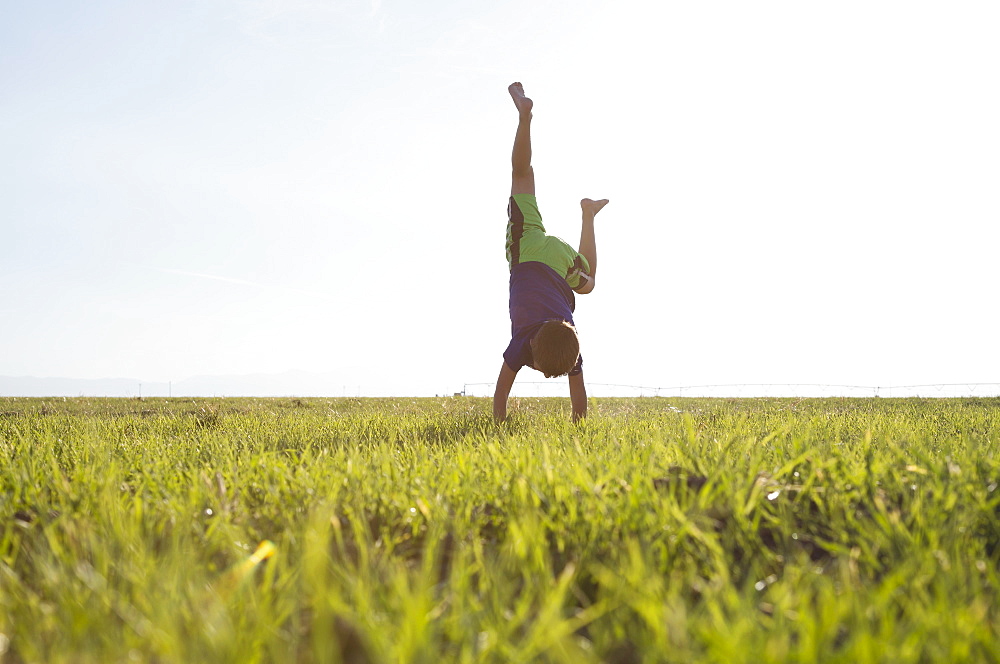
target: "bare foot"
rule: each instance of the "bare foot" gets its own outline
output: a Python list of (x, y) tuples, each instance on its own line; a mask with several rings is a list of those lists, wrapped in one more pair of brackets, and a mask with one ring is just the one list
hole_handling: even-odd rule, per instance
[(603, 199), (595, 201), (594, 200), (585, 198), (580, 201), (581, 207), (585, 213), (589, 213), (595, 215), (606, 205), (608, 204), (609, 200), (607, 199)]
[(507, 88), (521, 116), (530, 116), (533, 107), (533, 103), (531, 99), (525, 96), (522, 84), (516, 81)]

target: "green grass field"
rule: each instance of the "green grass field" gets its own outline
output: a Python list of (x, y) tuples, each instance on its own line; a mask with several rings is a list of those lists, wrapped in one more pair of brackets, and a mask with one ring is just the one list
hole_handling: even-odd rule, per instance
[(3, 398), (0, 409), (0, 662), (850, 662), (994, 662), (1000, 660), (1000, 490), (1000, 399), (592, 399), (588, 421), (570, 424), (567, 399), (514, 399), (508, 424), (494, 426), (487, 399), (164, 399), (132, 400)]

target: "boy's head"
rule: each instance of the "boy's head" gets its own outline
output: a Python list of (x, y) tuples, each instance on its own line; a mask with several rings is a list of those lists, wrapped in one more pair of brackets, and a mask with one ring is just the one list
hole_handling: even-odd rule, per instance
[(567, 322), (559, 319), (546, 321), (530, 341), (535, 368), (543, 373), (547, 378), (552, 377), (566, 375), (575, 367), (579, 356), (579, 342), (575, 328)]

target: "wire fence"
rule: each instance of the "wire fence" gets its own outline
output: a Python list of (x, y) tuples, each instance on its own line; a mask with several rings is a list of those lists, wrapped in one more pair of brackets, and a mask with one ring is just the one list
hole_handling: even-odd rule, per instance
[[(990, 397), (1000, 396), (1000, 383), (966, 383), (878, 386), (815, 384), (723, 384), (662, 387), (597, 383), (587, 383), (588, 396), (597, 397), (704, 397), (727, 398), (782, 397), (817, 398), (836, 397), (873, 397), (896, 398), (912, 397), (935, 398)], [(515, 382), (510, 395), (517, 397), (561, 397), (569, 395), (567, 380)], [(466, 383), (461, 394), (465, 396), (492, 396), (495, 388), (495, 383)]]

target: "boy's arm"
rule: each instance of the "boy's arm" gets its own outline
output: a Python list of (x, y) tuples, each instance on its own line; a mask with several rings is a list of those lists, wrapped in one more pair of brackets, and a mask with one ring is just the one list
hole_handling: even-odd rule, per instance
[(506, 418), (508, 397), (516, 376), (517, 372), (509, 368), (505, 361), (502, 365), (496, 386), (493, 402), (493, 411), (494, 417), (497, 422), (503, 422)]
[(582, 371), (580, 374), (569, 376), (569, 384), (573, 421), (576, 422), (586, 417), (587, 413), (587, 394)]

